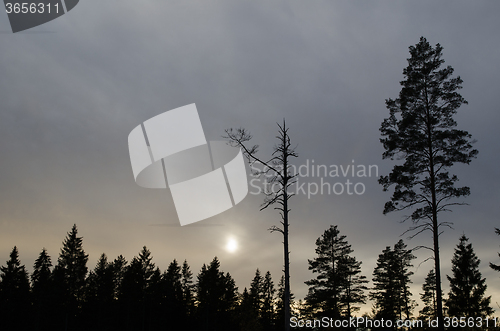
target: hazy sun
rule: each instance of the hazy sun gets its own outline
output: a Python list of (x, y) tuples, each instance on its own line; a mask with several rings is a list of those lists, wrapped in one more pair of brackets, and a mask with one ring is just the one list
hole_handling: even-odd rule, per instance
[(226, 245), (226, 250), (231, 253), (234, 253), (237, 249), (238, 248), (237, 241), (235, 239), (231, 238), (232, 239), (229, 239)]

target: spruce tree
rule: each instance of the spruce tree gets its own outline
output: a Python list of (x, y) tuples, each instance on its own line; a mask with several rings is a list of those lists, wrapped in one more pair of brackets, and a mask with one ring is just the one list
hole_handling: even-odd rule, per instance
[(161, 308), (165, 317), (166, 321), (170, 324), (173, 329), (179, 329), (184, 326), (187, 319), (187, 310), (185, 306), (184, 295), (182, 283), (182, 278), (181, 267), (175, 259), (169, 264), (166, 272), (162, 275), (161, 286), (162, 298), (161, 302), (162, 306)]
[(240, 298), (240, 303), (238, 309), (239, 331), (251, 331), (260, 330), (261, 326), (255, 314), (255, 310), (253, 308), (253, 304), (251, 299), (250, 294), (246, 287), (245, 287), (242, 294)]
[(10, 258), (5, 265), (0, 267), (0, 315), (2, 328), (9, 330), (29, 329), (31, 320), (26, 317), (31, 316), (31, 307), (30, 286), (28, 276), (24, 265), (21, 264), (17, 247), (15, 245), (10, 254)]
[(480, 261), (474, 252), (472, 244), (468, 243), (468, 238), (464, 235), (462, 235), (454, 253), (452, 260), (452, 276), (446, 276), (450, 283), (450, 290), (446, 304), (449, 317), (479, 317), (483, 318), (492, 314), (493, 310), (490, 306), (491, 296), (486, 297), (485, 292), (487, 287), (485, 281), (479, 270)]
[(106, 254), (102, 253), (98, 260), (94, 270), (90, 271), (87, 280), (87, 289), (84, 307), (85, 313), (85, 323), (87, 326), (97, 330), (107, 330), (111, 325), (111, 315), (113, 312), (114, 300), (115, 294), (113, 264), (108, 262)]
[(52, 273), (51, 269), (52, 265), (51, 258), (48, 254), (44, 247), (35, 262), (33, 268), (33, 272), (31, 276), (32, 288), (32, 295), (34, 314), (33, 324), (34, 330), (48, 330), (53, 320), (52, 314), (54, 309), (53, 304), (54, 299), (53, 294), (53, 288)]
[(238, 295), (234, 280), (229, 273), (225, 274), (220, 270), (220, 263), (216, 256), (208, 266), (204, 264), (200, 272), (197, 276), (198, 280), (196, 288), (197, 294), (197, 309), (196, 314), (198, 321), (198, 330), (233, 330), (235, 321), (234, 318), (234, 313), (237, 306)]
[(182, 276), (181, 280), (181, 284), (183, 295), (183, 307), (186, 309), (185, 314), (187, 317), (186, 326), (188, 327), (192, 321), (192, 317), (194, 313), (194, 302), (195, 304), (194, 295), (195, 286), (193, 283), (193, 275), (188, 264), (186, 260), (183, 263), (181, 272)]
[(261, 323), (265, 331), (269, 331), (274, 330), (275, 321), (274, 317), (275, 313), (275, 291), (274, 284), (272, 280), (271, 274), (268, 270), (265, 275), (262, 288), (263, 294), (263, 300), (261, 314)]
[(462, 87), (461, 77), (452, 77), (454, 71), (451, 66), (441, 67), (444, 62), (442, 58), (442, 47), (438, 44), (433, 48), (423, 36), (419, 43), (409, 48), (411, 56), (408, 60), (408, 66), (403, 70), (404, 80), (400, 82), (402, 88), (397, 99), (386, 99), (386, 105), (391, 115), (383, 121), (380, 130), (383, 137), (381, 141), (385, 150), (383, 159), (404, 159), (404, 164), (396, 165), (388, 176), (381, 176), (379, 180), (385, 192), (394, 184), (394, 190), (391, 200), (385, 203), (384, 213), (412, 209), (411, 213), (405, 220), (411, 219), (414, 225), (408, 231), (415, 231), (413, 236), (428, 230), (432, 235), (432, 247), (436, 278), (438, 331), (444, 331), (442, 308), (440, 256), (439, 251), (439, 236), (443, 227), (450, 223), (438, 221), (438, 214), (454, 205), (464, 204), (454, 199), (470, 195), (469, 187), (455, 187), (458, 177), (449, 173), (449, 169), (456, 163), (469, 164), (478, 152), (472, 148), (471, 135), (466, 131), (456, 129), (457, 124), (453, 117), (461, 105), (468, 103), (458, 92)]
[(257, 269), (254, 277), (251, 283), (249, 293), (250, 297), (251, 307), (257, 320), (260, 320), (263, 301), (264, 296), (263, 289), (263, 278), (261, 274), (259, 269)]
[(112, 266), (113, 270), (114, 298), (118, 300), (119, 293), (127, 267), (128, 262), (126, 260), (122, 255), (120, 255), (113, 261)]
[(316, 278), (305, 282), (309, 287), (309, 291), (305, 299), (313, 315), (319, 315), (333, 318), (350, 317), (352, 312), (358, 308), (355, 304), (364, 303), (365, 297), (363, 291), (367, 282), (365, 277), (360, 275), (360, 262), (350, 255), (353, 251), (350, 245), (347, 243), (345, 234), (341, 236), (337, 226), (331, 226), (321, 237), (316, 240), (316, 253), (318, 256), (314, 259), (309, 261), (309, 269), (318, 274)]
[(63, 246), (53, 273), (55, 284), (55, 294), (57, 297), (57, 302), (61, 305), (58, 310), (61, 314), (58, 323), (62, 323), (65, 329), (72, 329), (81, 324), (79, 320), (81, 312), (81, 307), (84, 301), (86, 282), (88, 256), (83, 249), (83, 238), (78, 236), (78, 231), (76, 225), (74, 225), (63, 242)]
[(138, 257), (134, 257), (130, 263), (126, 268), (120, 288), (119, 292), (120, 308), (120, 314), (125, 318), (121, 321), (123, 330), (140, 330), (144, 328), (147, 320), (146, 313), (146, 301), (150, 284), (156, 268), (152, 260), (151, 252), (144, 246), (140, 252)]

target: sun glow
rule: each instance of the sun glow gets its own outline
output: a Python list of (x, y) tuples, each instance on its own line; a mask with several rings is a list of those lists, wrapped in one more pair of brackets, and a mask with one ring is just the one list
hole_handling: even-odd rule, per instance
[(230, 238), (227, 243), (226, 246), (226, 250), (231, 253), (233, 253), (237, 250), (238, 246), (236, 239)]

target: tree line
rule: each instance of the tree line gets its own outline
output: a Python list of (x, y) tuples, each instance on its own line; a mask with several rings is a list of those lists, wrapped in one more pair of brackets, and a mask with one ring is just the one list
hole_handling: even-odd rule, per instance
[[(75, 224), (65, 238), (55, 266), (44, 248), (35, 261), (31, 275), (21, 263), (17, 247), (13, 248), (5, 265), (0, 267), (0, 318), (5, 329), (28, 330), (235, 330), (269, 331), (283, 330), (285, 325), (284, 302), (285, 287), (283, 275), (276, 287), (269, 271), (263, 274), (257, 269), (249, 287), (240, 292), (231, 275), (221, 270), (220, 262), (216, 257), (208, 264), (204, 264), (195, 279), (188, 263), (173, 260), (163, 272), (153, 263), (151, 253), (145, 246), (129, 263), (121, 254), (111, 262), (103, 252), (93, 270), (87, 270), (88, 257), (83, 248), (83, 242)], [(302, 319), (319, 319), (326, 317), (336, 320), (354, 317), (369, 298), (373, 302), (372, 313), (367, 316), (372, 319), (403, 320), (416, 317), (427, 321), (437, 317), (437, 298), (434, 269), (427, 275), (420, 296), (424, 305), (416, 316), (415, 312), (416, 304), (410, 289), (414, 254), (401, 239), (393, 247), (387, 246), (378, 257), (372, 280), (374, 286), (367, 288), (368, 279), (361, 273), (361, 263), (353, 255), (354, 250), (336, 226), (331, 225), (316, 241), (316, 257), (308, 261), (309, 267), (315, 277), (304, 283), (310, 288), (305, 298), (296, 302), (291, 293), (292, 315)], [(463, 234), (452, 258), (452, 273), (448, 278), (450, 285), (448, 297), (444, 300), (446, 316), (485, 318), (492, 315), (491, 297), (485, 296), (486, 284), (479, 270), (479, 260), (467, 238)], [(492, 268), (498, 270), (498, 266), (490, 264)]]

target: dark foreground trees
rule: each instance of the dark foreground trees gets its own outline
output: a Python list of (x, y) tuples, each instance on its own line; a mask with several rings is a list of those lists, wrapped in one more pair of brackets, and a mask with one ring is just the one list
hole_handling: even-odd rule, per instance
[(24, 266), (20, 261), (16, 245), (11, 252), (10, 257), (5, 266), (0, 267), (0, 306), (1, 326), (3, 328), (13, 330), (20, 328), (27, 329), (30, 321), (26, 318), (31, 315), (31, 309), (30, 286), (27, 273)]
[(203, 266), (195, 278), (186, 260), (181, 265), (174, 259), (163, 273), (155, 264), (152, 255), (145, 245), (129, 264), (121, 254), (111, 262), (103, 252), (92, 270), (87, 272), (88, 257), (83, 248), (83, 238), (79, 236), (75, 224), (65, 239), (57, 264), (52, 270), (51, 258), (44, 248), (35, 261), (30, 283), (27, 271), (20, 261), (18, 249), (14, 247), (7, 262), (0, 269), (0, 330), (98, 330), (116, 331), (183, 330), (225, 330), (280, 331), (284, 329), (284, 276), (276, 292), (269, 270), (263, 277), (258, 270), (249, 288), (241, 296), (231, 275), (222, 271), (217, 257)]
[(420, 319), (428, 321), (429, 320), (434, 320), (437, 316), (437, 304), (436, 299), (437, 301), (436, 286), (436, 279), (434, 270), (432, 268), (427, 275), (422, 286), (423, 292), (420, 297), (423, 303), (424, 303), (424, 307), (420, 310), (419, 315)]
[(472, 244), (468, 243), (468, 239), (465, 235), (461, 235), (459, 243), (456, 248), (452, 261), (452, 276), (446, 276), (450, 283), (450, 290), (446, 304), (449, 317), (476, 317), (484, 318), (492, 314), (493, 310), (490, 306), (491, 297), (486, 297), (485, 292), (487, 287), (479, 269), (480, 259), (475, 255)]
[(317, 256), (313, 260), (309, 260), (309, 269), (315, 274), (317, 274), (316, 278), (305, 282), (309, 287), (308, 294), (305, 299), (311, 314), (315, 317), (328, 317), (336, 319), (343, 318), (350, 318), (353, 312), (359, 309), (359, 304), (365, 303), (366, 277), (361, 275), (361, 262), (356, 261), (355, 257), (351, 256), (353, 250), (346, 240), (346, 236), (341, 234), (336, 226), (330, 226), (316, 242), (317, 247), (316, 252)]
[(379, 181), (385, 191), (394, 185), (394, 192), (390, 201), (385, 204), (384, 213), (412, 208), (412, 214), (406, 218), (411, 220), (415, 223), (408, 231), (415, 231), (414, 236), (425, 231), (431, 231), (433, 240), (432, 250), (435, 264), (437, 303), (437, 315), (439, 319), (439, 331), (444, 330), (442, 315), (441, 276), (439, 246), (439, 234), (448, 223), (438, 221), (438, 214), (452, 206), (462, 204), (451, 199), (470, 195), (469, 187), (455, 187), (458, 177), (449, 173), (448, 169), (456, 163), (469, 164), (478, 152), (472, 148), (471, 135), (466, 131), (456, 129), (457, 124), (453, 117), (461, 105), (468, 103), (457, 91), (463, 87), (461, 77), (452, 77), (454, 69), (450, 66), (443, 67), (442, 48), (438, 43), (434, 48), (422, 36), (420, 42), (409, 48), (411, 56), (408, 60), (408, 65), (403, 71), (404, 79), (401, 83), (402, 87), (398, 98), (385, 100), (391, 116), (384, 120), (380, 129), (384, 148), (383, 159), (404, 158), (403, 165), (396, 165), (388, 176), (382, 176)]
[(415, 257), (402, 240), (395, 244), (393, 250), (388, 245), (382, 252), (377, 261), (377, 265), (373, 273), (373, 289), (370, 293), (370, 297), (374, 302), (375, 318), (389, 320), (393, 321), (405, 319), (409, 319), (412, 311), (415, 305), (414, 300), (411, 299), (412, 294), (409, 289), (411, 282), (410, 276), (414, 274), (408, 269), (413, 266), (411, 262)]

